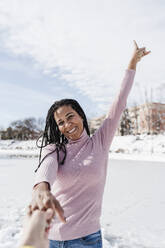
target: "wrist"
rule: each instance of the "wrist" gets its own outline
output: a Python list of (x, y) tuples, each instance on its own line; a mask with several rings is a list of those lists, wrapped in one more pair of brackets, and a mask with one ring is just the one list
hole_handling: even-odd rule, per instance
[[(31, 235), (26, 237), (22, 240), (21, 244), (21, 248), (42, 248), (44, 247), (44, 241), (42, 239), (41, 237), (41, 240), (39, 236), (38, 239), (35, 235), (33, 238), (33, 233), (28, 234)], [(42, 245), (42, 240), (43, 241), (43, 243)]]
[(34, 248), (32, 247), (37, 248), (36, 244), (35, 243), (35, 238), (32, 231), (31, 230), (27, 230), (27, 232), (23, 234), (23, 236), (21, 242), (21, 248)]
[(37, 184), (33, 187), (34, 192), (35, 191), (50, 191), (50, 184), (47, 182), (42, 182)]
[(137, 60), (133, 58), (133, 60), (132, 58), (128, 66), (128, 69), (136, 70)]
[(47, 245), (48, 241), (46, 244), (44, 240), (31, 241), (33, 240), (29, 239), (28, 239), (24, 242), (23, 242), (20, 248), (43, 248), (47, 247)]
[(27, 245), (23, 245), (23, 246), (20, 247), (22, 248), (35, 248), (37, 247)]
[(21, 242), (21, 247), (19, 248), (37, 248), (37, 247), (33, 241), (29, 238), (26, 239)]
[(20, 248), (36, 248), (34, 246), (24, 245)]

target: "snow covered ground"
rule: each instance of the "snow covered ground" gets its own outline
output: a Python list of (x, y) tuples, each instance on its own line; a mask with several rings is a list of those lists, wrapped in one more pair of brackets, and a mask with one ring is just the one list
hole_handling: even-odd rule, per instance
[[(101, 221), (103, 234), (104, 248), (165, 248), (165, 243), (165, 184), (164, 176), (165, 174), (165, 165), (161, 162), (154, 162), (123, 160), (119, 160), (110, 159), (109, 164), (103, 204), (103, 208)], [(14, 158), (10, 159), (0, 158), (0, 193), (1, 197), (0, 206), (0, 248), (18, 248), (18, 241), (20, 237), (21, 228), (23, 217), (25, 213), (25, 209), (31, 198), (31, 190), (33, 182), (33, 172), (36, 167), (38, 159), (34, 158)]]
[[(136, 160), (165, 161), (165, 133), (164, 135), (160, 134), (161, 135), (141, 135), (135, 136), (131, 135), (127, 136), (115, 136), (115, 137), (112, 144), (110, 150), (110, 154), (111, 158), (120, 159), (132, 159)], [(35, 140), (25, 141), (3, 140), (0, 140), (0, 158), (8, 157), (37, 157), (39, 152), (39, 149), (37, 149)]]
[(165, 192), (165, 183), (164, 178), (165, 168), (165, 164), (160, 162), (154, 162), (122, 160), (110, 160), (108, 175), (104, 198), (102, 218), (102, 223), (104, 234), (104, 247), (106, 248), (110, 247), (117, 248), (164, 248), (165, 246)]
[[(133, 136), (115, 137), (111, 148), (106, 186), (104, 196), (102, 216), (101, 220), (104, 244), (104, 248), (165, 248), (165, 182), (164, 178), (165, 172), (165, 135), (159, 135), (157, 136), (141, 136), (137, 137)], [(22, 222), (26, 207), (30, 201), (33, 182), (34, 171), (38, 162), (37, 156), (39, 151), (36, 148), (35, 141), (24, 141), (20, 142), (11, 140), (3, 141), (0, 140), (0, 193), (1, 197), (0, 206), (0, 248), (17, 248), (21, 230)]]

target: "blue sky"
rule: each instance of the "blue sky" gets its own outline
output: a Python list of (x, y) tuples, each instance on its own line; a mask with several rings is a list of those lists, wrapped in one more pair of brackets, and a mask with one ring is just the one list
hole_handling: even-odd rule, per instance
[(88, 110), (89, 115), (94, 116), (98, 113), (90, 111), (89, 105), (94, 109), (94, 104), (89, 97), (84, 97), (78, 89), (77, 91), (74, 87), (70, 87), (65, 81), (57, 77), (55, 78), (48, 74), (48, 75), (43, 74), (42, 70), (29, 58), (16, 57), (0, 52), (0, 66), (1, 64), (0, 73), (1, 77), (0, 82), (0, 126), (3, 127), (8, 126), (8, 124), (14, 120), (21, 119), (28, 117), (45, 117), (48, 109), (51, 104), (56, 100), (63, 98), (74, 98), (78, 100), (81, 99), (81, 104), (83, 105), (84, 109)]
[(164, 65), (165, 51), (164, 47), (165, 41), (165, 1), (159, 1), (141, 0), (137, 1), (131, 0), (122, 1), (100, 0), (59, 0), (41, 0), (35, 1), (17, 0), (13, 1), (5, 0), (0, 0), (0, 127), (6, 127), (11, 121), (33, 116), (36, 117), (45, 116), (48, 109), (54, 101), (63, 98), (74, 98), (78, 100), (84, 109), (88, 117), (99, 116), (107, 112), (109, 106), (112, 102), (119, 87), (133, 50), (133, 40), (135, 39), (140, 47), (144, 46), (153, 52), (142, 60), (138, 66), (134, 85), (128, 100), (128, 106), (143, 103), (145, 100), (145, 92), (147, 92), (147, 99), (151, 100), (151, 88), (152, 90), (152, 100), (165, 103), (165, 80)]

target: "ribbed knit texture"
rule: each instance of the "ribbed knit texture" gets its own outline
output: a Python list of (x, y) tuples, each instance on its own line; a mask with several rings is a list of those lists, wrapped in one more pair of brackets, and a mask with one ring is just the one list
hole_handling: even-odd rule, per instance
[[(58, 167), (56, 152), (48, 156), (41, 165), (36, 175), (35, 184), (45, 181), (50, 184), (52, 192), (61, 205), (64, 210), (64, 214), (66, 218), (66, 224), (62, 223), (57, 216), (52, 228), (51, 229), (49, 235), (49, 239), (62, 241), (74, 239), (82, 237), (98, 231), (100, 228), (100, 221), (102, 201), (107, 172), (108, 156), (109, 149), (122, 113), (126, 105), (127, 98), (133, 83), (135, 72), (134, 70), (126, 70), (124, 78), (119, 92), (110, 108), (109, 113), (99, 129), (95, 133), (92, 137), (89, 137), (84, 129), (83, 133), (79, 139), (75, 141), (69, 140), (68, 144), (66, 145), (67, 153), (65, 164)], [(55, 145), (48, 145), (44, 150), (44, 155), (55, 149)]]

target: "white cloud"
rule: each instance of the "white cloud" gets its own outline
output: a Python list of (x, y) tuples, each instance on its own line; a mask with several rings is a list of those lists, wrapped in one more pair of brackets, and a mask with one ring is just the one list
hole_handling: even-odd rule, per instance
[[(60, 77), (67, 80), (68, 84), (78, 89), (92, 99), (104, 107), (104, 102), (109, 102), (119, 86), (125, 69), (129, 61), (133, 48), (132, 40), (136, 39), (140, 46), (146, 45), (148, 49), (152, 49), (152, 53), (139, 64), (135, 81), (138, 81), (139, 87), (144, 94), (143, 86), (155, 89), (161, 85), (164, 79), (164, 62), (165, 52), (164, 48), (165, 38), (164, 28), (165, 20), (164, 13), (165, 9), (165, 5), (160, 1), (155, 2), (147, 0), (133, 1), (129, 0), (125, 1), (85, 0), (72, 0), (68, 1), (64, 0), (41, 0), (36, 1), (28, 0), (18, 0), (12, 1), (6, 0), (2, 0), (0, 4), (0, 26), (1, 30), (5, 31), (4, 40), (4, 46), (16, 55), (27, 56), (32, 57), (41, 67), (44, 73), (50, 73), (55, 76), (58, 71)], [(132, 102), (135, 98), (139, 102), (138, 95), (142, 98), (140, 94), (136, 95), (137, 89), (135, 85), (128, 102)], [(165, 102), (165, 93), (161, 100)]]
[[(63, 98), (61, 91), (59, 87), (56, 87), (56, 96), (54, 97), (52, 92), (51, 96), (50, 94), (40, 92), (40, 90), (34, 90), (11, 83), (5, 82), (0, 82), (0, 116), (1, 116), (0, 120), (0, 124), (6, 125), (13, 120), (32, 116), (35, 117), (41, 117), (39, 116), (45, 117), (47, 113), (49, 107), (54, 103), (55, 99), (58, 100), (62, 98)], [(70, 93), (69, 92), (65, 92), (65, 97), (67, 98), (72, 97)], [(2, 121), (2, 117), (3, 115), (3, 119)], [(5, 124), (4, 122), (5, 119)]]

